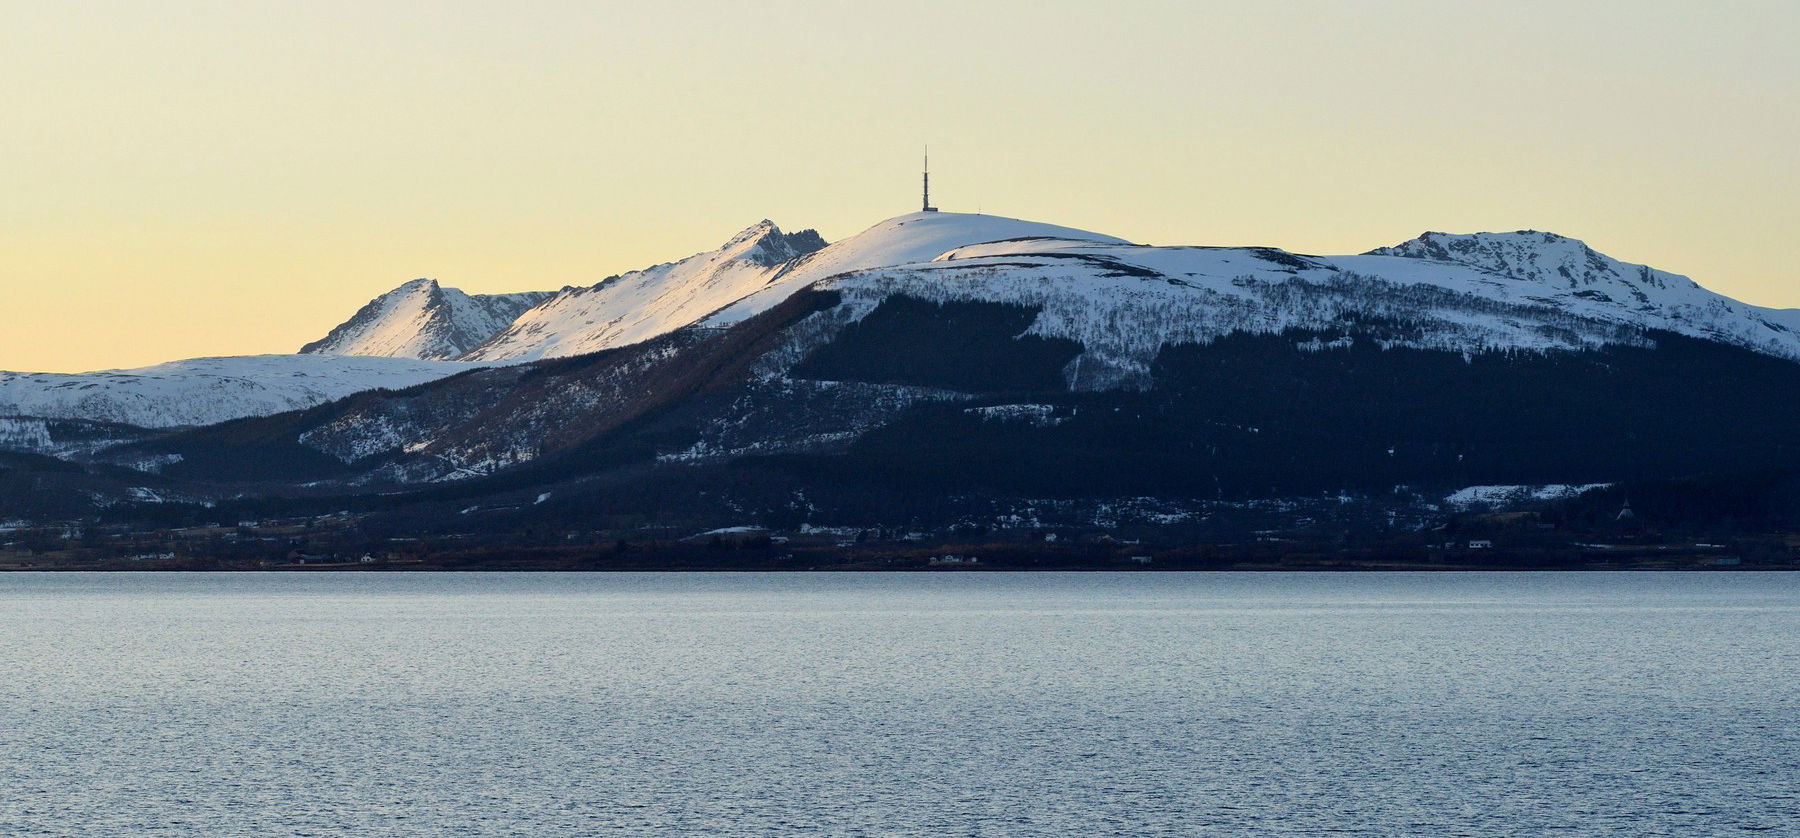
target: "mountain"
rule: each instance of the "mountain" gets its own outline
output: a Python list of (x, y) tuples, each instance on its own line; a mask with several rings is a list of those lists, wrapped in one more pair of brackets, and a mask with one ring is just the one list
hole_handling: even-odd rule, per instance
[(553, 296), (555, 292), (527, 292), (507, 294), (469, 295), (457, 289), (441, 287), (435, 279), (415, 279), (369, 302), (350, 319), (331, 330), (326, 337), (303, 346), (299, 353), (374, 356), (428, 360), (452, 360), (504, 329), (527, 310)]
[(1120, 239), (1058, 226), (983, 215), (918, 213), (889, 220), (829, 247), (813, 230), (788, 235), (766, 220), (743, 231), (720, 248), (684, 260), (614, 277), (588, 288), (570, 290), (526, 313), (509, 329), (466, 355), (468, 360), (503, 361), (561, 357), (628, 345), (696, 324), (712, 327), (725, 327), (767, 310), (814, 281), (848, 271), (927, 260), (958, 246), (1009, 239), (1044, 239), (1123, 243)]
[[(188, 359), (144, 368), (69, 374), (0, 371), (0, 417), (34, 417), (157, 428), (204, 425), (247, 416), (261, 416), (302, 408), (376, 388), (398, 389), (434, 380), (475, 368), (468, 364), (407, 359), (332, 355), (263, 355)], [(34, 425), (25, 424), (15, 434), (38, 435)]]
[(1675, 276), (1613, 261), (1571, 240), (1534, 233), (1483, 235), (1504, 263), (1421, 241), (1362, 256), (1315, 257), (1269, 248), (1147, 247), (1080, 231), (988, 217), (940, 213), (903, 216), (783, 265), (756, 290), (689, 327), (600, 352), (482, 370), (398, 392), (370, 392), (298, 412), (204, 428), (113, 449), (118, 462), (166, 461), (165, 478), (236, 492), (247, 482), (357, 495), (378, 490), (384, 505), (420, 504), (411, 525), (460, 526), (441, 504), (498, 503), (518, 520), (615, 520), (685, 526), (751, 521), (825, 524), (973, 520), (992, 527), (1079, 508), (1095, 520), (1185, 521), (1196, 526), (1225, 505), (1342, 497), (1426, 509), (1465, 486), (1587, 485), (1759, 468), (1800, 468), (1800, 314), (1733, 302)]
[(1578, 240), (1546, 232), (1521, 231), (1512, 233), (1482, 233), (1459, 235), (1430, 232), (1401, 244), (1369, 251), (1372, 256), (1394, 256), (1469, 267), (1514, 286), (1510, 292), (1525, 300), (1646, 328), (1658, 328), (1737, 345), (1782, 357), (1800, 358), (1800, 310), (1773, 310), (1743, 304), (1706, 290), (1690, 278), (1642, 265), (1622, 262), (1597, 252)]
[(719, 248), (670, 263), (607, 278), (592, 287), (568, 289), (520, 316), (514, 323), (468, 353), (468, 360), (509, 361), (576, 355), (645, 340), (691, 324), (767, 284), (795, 260), (826, 246), (812, 229), (786, 235), (767, 219), (742, 231)]

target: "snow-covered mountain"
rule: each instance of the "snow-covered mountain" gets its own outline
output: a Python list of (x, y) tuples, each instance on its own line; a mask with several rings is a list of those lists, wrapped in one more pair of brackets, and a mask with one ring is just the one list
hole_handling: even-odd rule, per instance
[[(564, 294), (533, 311), (486, 349), (512, 360), (622, 350), (536, 375), (527, 367), (494, 369), (401, 397), (359, 399), (297, 433), (294, 443), (358, 469), (385, 460), (352, 480), (410, 482), (478, 477), (581, 446), (621, 419), (686, 399), (680, 446), (657, 442), (656, 456), (669, 463), (723, 462), (737, 456), (839, 451), (929, 405), (970, 401), (980, 421), (1005, 424), (1021, 416), (1048, 430), (1072, 421), (1082, 399), (1192, 388), (1209, 373), (1169, 366), (1186, 354), (1251, 341), (1258, 353), (1243, 365), (1239, 408), (1263, 421), (1306, 425), (1317, 418), (1281, 416), (1296, 394), (1257, 394), (1253, 370), (1275, 354), (1327, 377), (1350, 359), (1376, 370), (1374, 381), (1401, 375), (1399, 398), (1436, 398), (1435, 384), (1413, 393), (1396, 365), (1424, 364), (1434, 376), (1454, 376), (1464, 394), (1479, 394), (1487, 374), (1517, 384), (1521, 368), (1534, 375), (1591, 376), (1595, 368), (1630, 368), (1668, 388), (1692, 374), (1652, 362), (1692, 353), (1692, 346), (1657, 355), (1672, 334), (1779, 358), (1742, 374), (1800, 380), (1800, 313), (1735, 303), (1678, 276), (1611, 260), (1570, 239), (1535, 233), (1480, 234), (1468, 248), (1438, 247), (1436, 235), (1370, 254), (1322, 258), (1269, 248), (1151, 247), (1078, 230), (981, 215), (917, 213), (889, 220), (845, 241), (792, 258), (773, 225), (757, 225), (718, 251)], [(1618, 405), (1668, 397), (1626, 379), (1581, 381), (1596, 394), (1615, 387)], [(1542, 416), (1601, 411), (1593, 402), (1558, 408), (1553, 394)], [(1365, 429), (1414, 421), (1395, 414), (1367, 420)], [(980, 403), (1018, 393), (1034, 393), (1030, 402)], [(1093, 429), (1095, 445), (1116, 444), (1108, 435), (1127, 431)], [(1611, 474), (1544, 475), (1592, 482)], [(1182, 406), (1200, 417), (1219, 405)], [(914, 440), (921, 447), (950, 444), (936, 437)], [(1349, 399), (1371, 386), (1352, 381)], [(1474, 472), (1457, 479), (1501, 480)]]
[(424, 360), (447, 360), (457, 358), (507, 327), (525, 311), (551, 297), (556, 292), (526, 292), (506, 294), (471, 295), (454, 288), (441, 287), (436, 280), (423, 278), (410, 281), (368, 303), (346, 322), (332, 329), (326, 337), (301, 347), (301, 354), (330, 354), (391, 357)]
[[(557, 295), (485, 346), (493, 364), (404, 391), (364, 392), (302, 412), (134, 437), (129, 429), (0, 423), (0, 443), (155, 472), (160, 487), (221, 500), (281, 487), (315, 509), (389, 508), (392, 528), (467, 534), (492, 525), (562, 537), (610, 520), (622, 529), (709, 528), (737, 523), (884, 526), (913, 521), (1016, 527), (1053, 505), (1126, 499), (1189, 511), (1156, 520), (1197, 538), (1220, 505), (1243, 504), (1312, 527), (1320, 505), (1379, 500), (1437, 514), (1467, 486), (1576, 486), (1800, 469), (1800, 312), (1739, 304), (1675, 275), (1613, 260), (1571, 239), (1540, 233), (1433, 235), (1361, 255), (1316, 256), (1258, 247), (1152, 247), (1063, 227), (978, 215), (919, 213), (891, 219), (827, 248), (758, 224), (717, 251)], [(312, 361), (392, 360), (298, 355)]]
[(766, 219), (738, 233), (721, 247), (677, 261), (607, 278), (594, 286), (568, 289), (520, 316), (508, 327), (468, 353), (467, 360), (512, 361), (575, 355), (635, 343), (693, 324), (725, 306), (766, 285), (796, 259), (826, 246), (813, 229), (787, 235)]
[(1046, 239), (1123, 244), (1123, 240), (1069, 228), (994, 216), (941, 213), (918, 213), (887, 220), (857, 235), (828, 246), (811, 230), (788, 235), (766, 220), (743, 231), (720, 248), (676, 262), (614, 277), (592, 287), (570, 290), (526, 313), (510, 328), (467, 355), (466, 359), (487, 361), (524, 360), (582, 354), (636, 343), (692, 325), (729, 326), (770, 308), (817, 280), (849, 271), (927, 260), (958, 246), (1001, 240)]
[(1392, 256), (1467, 266), (1503, 282), (1498, 288), (1484, 283), (1483, 288), (1499, 296), (1553, 306), (1571, 313), (1715, 340), (1790, 359), (1800, 359), (1800, 309), (1770, 309), (1742, 303), (1707, 290), (1687, 277), (1638, 264), (1622, 262), (1595, 251), (1579, 240), (1547, 232), (1521, 231), (1509, 233), (1450, 234), (1430, 232), (1396, 246), (1372, 250), (1370, 256)]
[[(1445, 350), (1463, 353), (1564, 350), (1646, 342), (1649, 330), (1664, 330), (1800, 361), (1800, 310), (1776, 310), (1744, 304), (1706, 290), (1687, 278), (1606, 258), (1572, 239), (1541, 233), (1480, 234), (1453, 239), (1468, 246), (1451, 248), (1440, 233), (1360, 256), (1316, 257), (1269, 248), (1160, 247), (1072, 240), (1086, 234), (1072, 233), (1060, 238), (1011, 238), (951, 248), (925, 261), (834, 274), (816, 287), (844, 293), (853, 322), (896, 293), (938, 302), (967, 301), (996, 302), (1039, 309), (1025, 334), (1082, 342), (1085, 350), (1068, 372), (1071, 387), (1094, 390), (1139, 383), (1160, 350), (1171, 345), (1204, 344), (1231, 334), (1274, 334), (1289, 330), (1319, 331), (1396, 346)], [(889, 225), (918, 221), (948, 226), (983, 218), (941, 213), (904, 216)]]
[[(1678, 275), (1613, 260), (1570, 238), (1535, 232), (1426, 235), (1361, 255), (1311, 256), (1271, 248), (1147, 246), (1072, 228), (985, 215), (913, 212), (828, 246), (812, 230), (788, 235), (766, 220), (747, 229), (716, 250), (550, 296), (453, 363), (321, 353), (195, 360), (136, 370), (67, 375), (0, 373), (0, 415), (77, 419), (153, 427), (194, 425), (306, 407), (368, 389), (407, 387), (485, 364), (516, 363), (636, 346), (598, 382), (570, 372), (568, 384), (550, 388), (528, 374), (493, 371), (432, 390), (399, 411), (380, 398), (363, 401), (327, 426), (305, 430), (294, 443), (336, 458), (393, 455), (399, 464), (382, 473), (410, 480), (476, 475), (531, 461), (584, 434), (557, 429), (593, 427), (596, 416), (630, 414), (642, 388), (690, 374), (696, 351), (754, 381), (755, 398), (727, 411), (686, 447), (657, 454), (684, 463), (749, 451), (807, 450), (821, 439), (843, 446), (922, 403), (958, 398), (950, 381), (1041, 390), (1051, 378), (1066, 393), (1143, 392), (1168, 383), (1158, 369), (1174, 353), (1250, 336), (1286, 340), (1293, 350), (1317, 355), (1406, 348), (1466, 358), (1653, 349), (1671, 333), (1791, 361), (1800, 360), (1800, 310), (1774, 310), (1732, 301)], [(420, 280), (381, 298), (332, 334), (330, 351), (447, 353), (505, 314), (495, 307), (471, 316), (472, 297)], [(754, 354), (735, 358), (718, 346), (751, 346), (714, 339), (778, 308), (823, 306), (762, 336)], [(1052, 373), (1008, 370), (1019, 347), (1058, 359)], [(971, 318), (966, 335), (916, 304)], [(1042, 397), (1021, 414), (1061, 422)], [(906, 366), (961, 367), (918, 379)], [(823, 362), (857, 345), (858, 361)], [(36, 427), (19, 426), (19, 439), (38, 439)], [(505, 392), (506, 412), (491, 410)]]
[(918, 212), (892, 218), (791, 264), (765, 287), (757, 289), (702, 321), (707, 326), (726, 326), (768, 310), (803, 287), (819, 280), (854, 271), (928, 261), (966, 246), (995, 242), (1002, 247), (1046, 249), (1070, 245), (1097, 244), (1125, 245), (1130, 243), (1115, 237), (1062, 226), (982, 214)]
[(150, 428), (204, 425), (243, 417), (266, 415), (308, 407), (370, 389), (402, 389), (479, 367), (464, 363), (394, 358), (307, 354), (217, 357), (183, 360), (144, 368), (69, 374), (0, 371), (0, 415), (115, 423)]
[[(1657, 328), (1800, 360), (1800, 312), (1747, 306), (1706, 290), (1686, 277), (1612, 259), (1569, 237), (1533, 232), (1450, 235), (1434, 233), (1357, 256), (1314, 257), (1268, 248), (1148, 247), (1089, 231), (1001, 217), (952, 213), (912, 213), (885, 221), (828, 247), (810, 231), (789, 236), (765, 220), (714, 251), (561, 293), (531, 310), (464, 358), (494, 362), (569, 356), (628, 345), (690, 326), (725, 327), (756, 315), (821, 280), (866, 297), (900, 289), (934, 299), (1002, 299), (1021, 304), (1050, 304), (1032, 333), (1089, 340), (1083, 378), (1100, 387), (1136, 378), (1160, 346), (1206, 340), (1234, 332), (1264, 333), (1289, 328), (1325, 328), (1348, 315), (1379, 315), (1418, 326), (1388, 344), (1473, 351), (1566, 349), (1639, 339), (1632, 335)], [(1119, 272), (1168, 280), (1158, 284), (1120, 282)], [(1059, 274), (1080, 282), (1046, 282)]]

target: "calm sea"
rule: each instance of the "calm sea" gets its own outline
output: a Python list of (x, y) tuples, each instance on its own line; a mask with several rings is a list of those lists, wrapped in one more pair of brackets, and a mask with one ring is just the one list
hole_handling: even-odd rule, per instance
[(60, 575), (0, 574), (0, 836), (584, 836), (588, 835), (869, 836), (1455, 836), (1800, 834), (1800, 574), (949, 575)]

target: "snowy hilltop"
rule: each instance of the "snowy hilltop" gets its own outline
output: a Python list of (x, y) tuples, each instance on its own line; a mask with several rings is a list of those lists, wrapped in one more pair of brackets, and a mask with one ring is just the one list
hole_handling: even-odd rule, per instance
[(767, 219), (740, 232), (719, 248), (670, 263), (611, 277), (589, 287), (568, 289), (523, 314), (511, 326), (468, 353), (468, 360), (513, 361), (575, 355), (636, 343), (691, 324), (779, 279), (794, 263), (826, 245), (812, 229), (786, 235)]
[(1450, 234), (1430, 232), (1396, 246), (1370, 251), (1371, 256), (1393, 256), (1465, 266), (1513, 286), (1495, 292), (1585, 315), (1732, 344), (1781, 357), (1800, 358), (1800, 310), (1775, 310), (1744, 304), (1705, 289), (1690, 278), (1639, 264), (1622, 262), (1595, 251), (1579, 240), (1548, 232), (1522, 231), (1507, 233)]
[(375, 356), (429, 360), (446, 360), (460, 356), (505, 328), (527, 310), (553, 296), (555, 292), (530, 292), (472, 296), (454, 288), (443, 288), (435, 279), (415, 279), (369, 302), (349, 320), (333, 329), (326, 337), (303, 346), (299, 353)]

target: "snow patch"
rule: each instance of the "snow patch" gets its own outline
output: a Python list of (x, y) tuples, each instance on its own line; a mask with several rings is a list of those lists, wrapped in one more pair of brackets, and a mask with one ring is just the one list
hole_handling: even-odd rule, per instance
[(1482, 485), (1467, 487), (1452, 493), (1444, 498), (1444, 504), (1459, 509), (1479, 507), (1499, 507), (1529, 501), (1547, 501), (1571, 498), (1596, 490), (1611, 487), (1611, 483), (1587, 484), (1507, 485)]
[(1050, 427), (1066, 422), (1070, 417), (1061, 417), (1055, 416), (1056, 409), (1055, 405), (1039, 404), (1009, 404), (964, 409), (964, 413), (979, 416), (983, 421), (1014, 422), (1027, 424), (1038, 427)]

